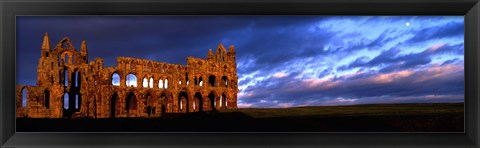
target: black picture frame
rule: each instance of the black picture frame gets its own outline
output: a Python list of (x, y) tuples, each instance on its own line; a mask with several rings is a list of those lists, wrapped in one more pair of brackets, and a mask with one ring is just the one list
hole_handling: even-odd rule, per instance
[[(420, 147), (455, 147), (470, 148), (479, 147), (480, 137), (479, 109), (480, 105), (478, 88), (479, 80), (480, 36), (480, 5), (478, 0), (316, 0), (206, 0), (202, 1), (186, 0), (106, 0), (102, 1), (86, 0), (36, 0), (0, 0), (1, 47), (0, 54), (0, 111), (1, 147), (8, 147), (105, 147), (117, 147), (121, 146), (134, 147), (147, 147), (151, 146), (162, 147), (262, 147), (266, 146), (277, 147)], [(15, 18), (19, 15), (465, 15), (465, 133), (435, 133), (431, 134), (421, 133), (280, 133), (15, 133), (15, 107), (14, 103), (15, 87), (15, 28)]]

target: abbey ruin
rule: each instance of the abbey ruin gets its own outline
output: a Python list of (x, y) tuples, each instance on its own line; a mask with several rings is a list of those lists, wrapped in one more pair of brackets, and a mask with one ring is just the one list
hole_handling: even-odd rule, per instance
[(104, 60), (98, 57), (93, 61), (88, 62), (88, 52), (85, 40), (83, 39), (79, 53), (66, 36), (51, 50), (48, 33), (45, 34), (41, 48), (41, 55), (38, 65), (38, 77), (36, 86), (16, 86), (16, 118), (124, 118), (135, 117), (150, 118), (159, 117), (166, 113), (182, 113), (201, 112), (237, 108), (238, 78), (236, 74), (236, 63), (234, 46), (230, 46), (227, 51), (221, 43), (213, 54), (210, 48), (206, 59), (188, 57), (186, 66), (129, 57), (117, 57), (117, 64), (113, 67), (104, 67)]

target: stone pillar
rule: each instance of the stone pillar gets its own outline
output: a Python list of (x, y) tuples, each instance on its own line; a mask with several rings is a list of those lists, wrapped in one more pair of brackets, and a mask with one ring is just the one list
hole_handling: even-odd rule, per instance
[(178, 109), (179, 108), (178, 101), (178, 92), (174, 91), (172, 91), (172, 112), (175, 113), (179, 112)]
[(198, 106), (195, 105), (195, 110), (194, 107), (193, 107), (195, 103), (194, 98), (194, 93), (190, 92), (188, 92), (188, 105), (189, 103), (188, 108), (189, 109), (188, 112), (195, 112), (196, 109), (198, 109)]

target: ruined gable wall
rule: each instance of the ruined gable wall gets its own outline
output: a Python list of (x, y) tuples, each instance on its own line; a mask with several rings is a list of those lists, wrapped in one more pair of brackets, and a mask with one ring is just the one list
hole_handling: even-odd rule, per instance
[[(237, 108), (238, 79), (236, 72), (235, 52), (232, 45), (228, 51), (220, 44), (214, 55), (210, 49), (206, 59), (187, 57), (187, 66), (127, 57), (117, 57), (117, 66), (109, 67), (104, 67), (103, 59), (97, 58), (88, 64), (86, 44), (83, 40), (80, 53), (75, 49), (68, 38), (64, 38), (55, 46), (54, 50), (49, 50), (49, 41), (42, 44), (42, 56), (39, 60), (37, 86), (17, 86), (16, 104), (17, 110), (17, 117), (42, 118), (92, 118), (147, 117), (159, 117), (165, 113), (182, 113)], [(137, 79), (136, 87), (126, 85), (126, 78), (128, 74), (134, 74)], [(22, 106), (22, 89), (28, 89), (27, 106)], [(119, 86), (112, 85), (112, 74), (119, 74)], [(147, 87), (143, 86), (145, 78), (148, 83)], [(68, 99), (68, 109), (63, 106)]]

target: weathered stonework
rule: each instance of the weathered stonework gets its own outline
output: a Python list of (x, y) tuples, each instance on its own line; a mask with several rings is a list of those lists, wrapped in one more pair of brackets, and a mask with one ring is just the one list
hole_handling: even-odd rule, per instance
[[(51, 50), (47, 32), (44, 37), (38, 67), (38, 77), (37, 86), (16, 86), (16, 117), (39, 118), (109, 118), (132, 117), (160, 117), (164, 113), (185, 113), (237, 108), (238, 78), (236, 74), (236, 63), (234, 46), (230, 46), (228, 52), (222, 44), (218, 45), (215, 55), (210, 48), (206, 59), (188, 57), (186, 66), (128, 57), (117, 57), (117, 65), (113, 67), (104, 67), (104, 59), (97, 58), (89, 63), (86, 42), (83, 41), (79, 53), (66, 36)], [(132, 73), (137, 79), (136, 85), (127, 86), (127, 77)], [(22, 91), (26, 91), (26, 99), (23, 99)], [(119, 83), (112, 83), (117, 76)], [(67, 108), (63, 106), (68, 102)], [(69, 101), (64, 101), (65, 97)]]

